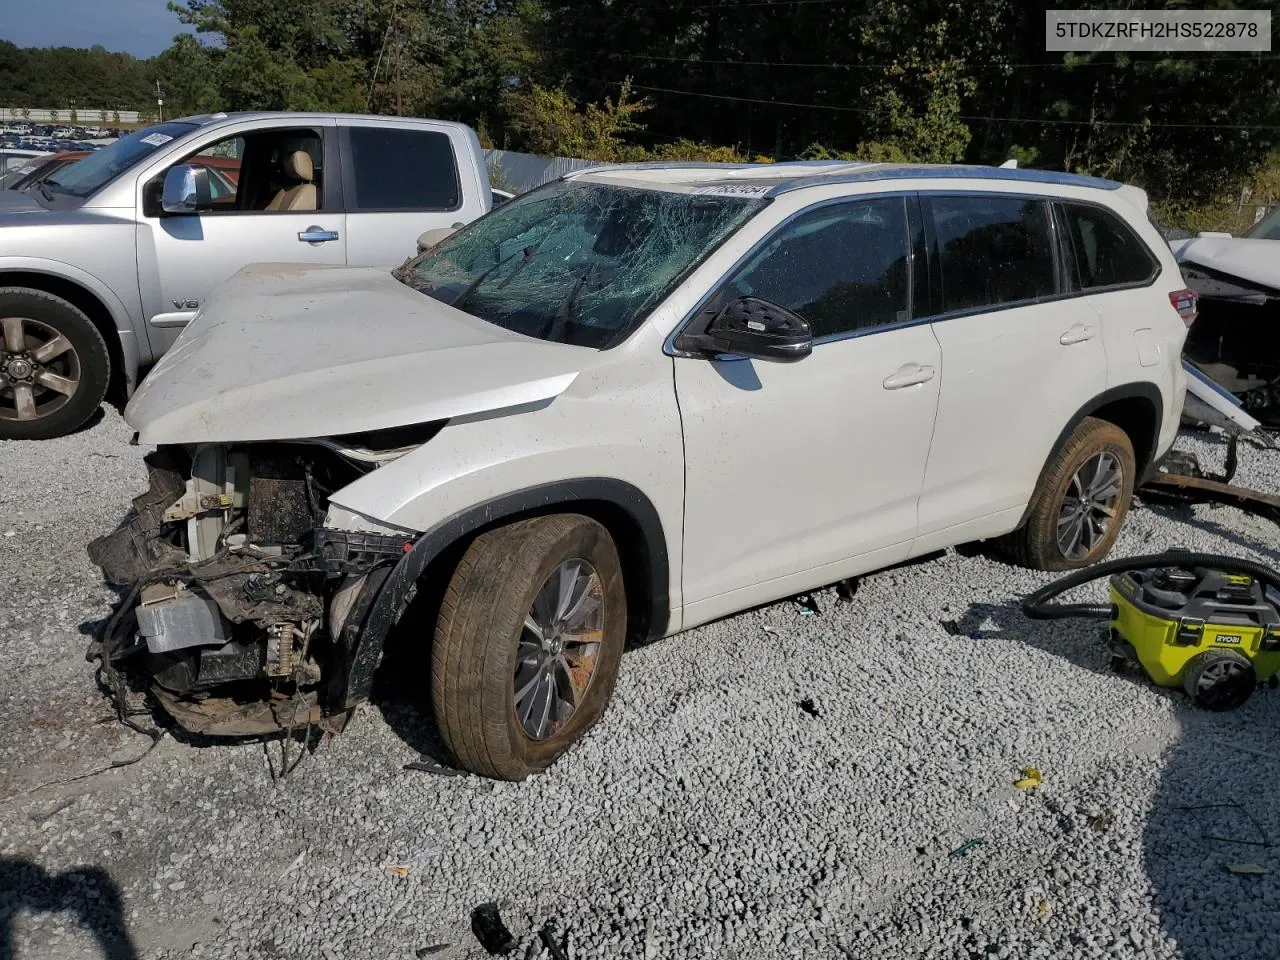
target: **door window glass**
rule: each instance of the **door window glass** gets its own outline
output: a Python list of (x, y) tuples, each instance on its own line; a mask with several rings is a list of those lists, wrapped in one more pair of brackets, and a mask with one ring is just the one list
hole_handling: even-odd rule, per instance
[(977, 195), (971, 196), (924, 196), (932, 215), (936, 239), (936, 253), (941, 275), (941, 312), (945, 313), (1025, 301), (1052, 295), (1056, 292), (1055, 269), (1046, 203), (1040, 200), (998, 196)]
[(453, 210), (460, 206), (460, 186), (453, 152), (448, 135), (440, 132), (377, 126), (349, 128), (353, 165), (354, 196), (347, 208), (357, 210)]
[(1098, 207), (1078, 204), (1062, 204), (1064, 217), (1074, 256), (1076, 278), (1080, 289), (1086, 290), (1103, 287), (1147, 282), (1153, 275), (1157, 264), (1147, 249), (1117, 215)]
[(760, 297), (788, 308), (809, 322), (815, 338), (892, 324), (909, 319), (908, 292), (908, 231), (904, 198), (894, 197), (831, 204), (800, 214), (777, 231), (729, 280), (731, 295)]
[[(324, 151), (321, 134), (317, 130), (288, 128), (263, 130), (228, 137), (202, 148), (181, 161), (208, 169), (213, 212), (225, 213), (302, 212), (323, 210)], [(159, 189), (160, 177), (154, 189)]]

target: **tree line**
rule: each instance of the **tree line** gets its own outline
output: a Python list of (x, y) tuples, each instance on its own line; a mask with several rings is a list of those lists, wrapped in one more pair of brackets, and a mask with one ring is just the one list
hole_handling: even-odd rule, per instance
[[(1044, 52), (1044, 7), (1076, 8), (1075, 0), (1030, 5), (1020, 0), (535, 0), (186, 0), (169, 8), (194, 31), (149, 61), (95, 49), (22, 50), (0, 42), (0, 88), (15, 105), (153, 108), (157, 82), (166, 94), (166, 115), (242, 109), (316, 109), (432, 116), (468, 122), (493, 146), (603, 160), (848, 158), (934, 162), (1020, 162), (1126, 180), (1144, 186), (1175, 219), (1223, 217), (1244, 189), (1271, 190), (1280, 143), (1280, 54), (1065, 54)], [(1269, 8), (1280, 23), (1280, 0), (1218, 1), (1215, 8)]]

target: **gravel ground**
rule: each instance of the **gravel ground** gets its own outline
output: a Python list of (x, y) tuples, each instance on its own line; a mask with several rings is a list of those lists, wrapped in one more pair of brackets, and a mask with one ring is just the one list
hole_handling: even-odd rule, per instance
[[(1280, 853), (1256, 842), (1279, 838), (1280, 694), (1263, 691), (1233, 714), (1193, 712), (1181, 694), (1113, 673), (1090, 625), (1027, 622), (1013, 601), (1046, 577), (959, 553), (864, 579), (851, 603), (822, 591), (816, 616), (785, 601), (628, 653), (608, 718), (548, 774), (519, 785), (404, 771), (429, 733), (408, 695), (389, 694), (361, 710), (343, 735), (322, 742), (286, 780), (272, 782), (280, 744), (192, 744), (166, 737), (136, 764), (98, 771), (142, 755), (150, 741), (112, 722), (82, 655), (92, 625), (107, 615), (112, 598), (84, 556), (84, 542), (114, 525), (144, 483), (140, 449), (127, 446), (128, 429), (112, 410), (98, 425), (58, 441), (0, 446), (0, 957), (444, 957), (484, 957), (469, 929), (474, 906), (497, 900), (524, 956), (539, 956), (535, 931), (554, 920), (575, 957), (1275, 958), (1280, 955)], [(1272, 525), (1230, 509), (1134, 508), (1116, 553), (1150, 552), (1177, 545), (1280, 562), (1280, 538)], [(1239, 482), (1280, 491), (1280, 453), (1244, 448)], [(1214, 463), (1223, 455), (1219, 438), (1197, 434), (1179, 442)], [(1029, 764), (1043, 771), (1043, 787), (1026, 792), (1011, 785)], [(1247, 861), (1268, 870), (1263, 876), (1234, 876), (1224, 866)], [(968, 840), (982, 840), (962, 856), (948, 856)]]

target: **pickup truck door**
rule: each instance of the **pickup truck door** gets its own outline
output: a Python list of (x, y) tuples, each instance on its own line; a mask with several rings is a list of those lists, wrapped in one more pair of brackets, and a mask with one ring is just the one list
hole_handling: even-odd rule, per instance
[(153, 351), (158, 355), (169, 347), (212, 289), (249, 263), (276, 262), (343, 265), (346, 261), (345, 226), (337, 167), (336, 127), (332, 120), (307, 120), (305, 124), (273, 124), (252, 126), (206, 141), (179, 161), (208, 167), (214, 209), (197, 214), (163, 215), (158, 204), (164, 171), (152, 175), (142, 189), (137, 243), (139, 288)]
[(341, 118), (337, 119), (342, 156), (343, 186), (347, 227), (347, 263), (356, 266), (395, 266), (417, 253), (416, 240), (426, 230), (466, 224), (486, 213), (490, 206), (488, 186), (478, 181), (475, 148), (457, 128), (441, 127), (425, 121), (365, 118)]

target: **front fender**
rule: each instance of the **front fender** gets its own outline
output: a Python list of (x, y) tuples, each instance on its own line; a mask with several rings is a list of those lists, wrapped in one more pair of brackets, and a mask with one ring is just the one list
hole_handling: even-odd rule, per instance
[[(93, 274), (72, 264), (48, 258), (20, 256), (0, 256), (0, 286), (6, 273), (30, 273), (41, 274), (79, 286), (97, 299), (109, 314), (119, 343), (127, 392), (131, 394), (135, 387), (142, 354), (150, 355), (150, 343), (139, 344), (137, 331), (142, 330), (145, 338), (145, 327), (140, 322), (140, 301), (135, 310), (131, 310), (113, 288)], [(136, 273), (133, 284), (136, 290)]]
[(648, 637), (662, 637), (668, 630), (671, 613), (668, 585), (670, 572), (664, 531), (657, 511), (652, 502), (636, 487), (612, 478), (590, 477), (544, 484), (507, 494), (468, 509), (430, 528), (383, 578), (382, 574), (366, 586), (342, 630), (341, 645), (344, 652), (345, 676), (334, 685), (341, 691), (335, 701), (348, 708), (367, 698), (388, 632), (403, 613), (411, 596), (410, 590), (433, 560), (462, 538), (509, 519), (561, 506), (572, 510), (575, 503), (603, 503), (624, 511), (639, 532), (649, 586)]

